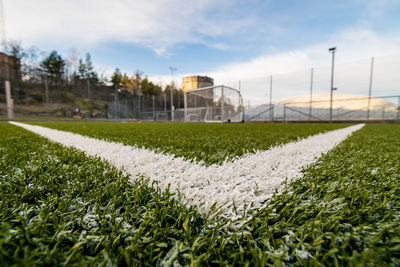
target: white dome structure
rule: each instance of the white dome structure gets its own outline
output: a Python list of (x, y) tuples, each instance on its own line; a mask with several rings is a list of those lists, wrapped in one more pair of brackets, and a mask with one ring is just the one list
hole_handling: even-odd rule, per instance
[[(316, 94), (312, 96), (312, 101), (310, 104), (310, 95), (298, 96), (272, 101), (272, 109), (268, 104), (264, 104), (248, 108), (245, 112), (245, 116), (247, 120), (270, 120), (271, 118), (275, 120), (326, 120), (330, 119), (330, 94)], [(332, 119), (337, 120), (351, 120), (374, 119), (374, 120), (399, 119), (399, 97), (385, 98), (371, 97), (371, 99), (364, 95), (348, 94), (333, 94), (332, 107)]]

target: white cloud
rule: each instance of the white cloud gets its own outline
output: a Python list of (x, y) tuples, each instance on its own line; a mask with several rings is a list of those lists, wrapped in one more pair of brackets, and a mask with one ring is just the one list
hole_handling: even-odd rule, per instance
[(139, 1), (117, 0), (110, 1), (106, 0), (56, 0), (33, 0), (29, 1), (23, 0), (5, 0), (5, 13), (7, 34), (9, 38), (21, 40), (29, 44), (42, 44), (49, 43), (53, 45), (81, 46), (85, 44), (91, 46), (101, 43), (115, 41), (133, 43), (149, 47), (159, 54), (165, 53), (167, 48), (177, 43), (184, 42), (202, 43), (217, 48), (226, 48), (226, 44), (218, 42), (214, 43), (205, 39), (213, 37), (229, 35), (239, 30), (250, 23), (247, 18), (229, 18), (223, 15), (219, 16), (211, 15), (216, 12), (223, 12), (224, 6), (231, 5), (231, 1), (225, 0), (212, 1), (208, 0), (189, 1), (181, 0), (157, 0)]
[[(76, 46), (83, 50), (91, 50), (91, 47), (113, 41), (137, 44), (151, 48), (156, 53), (160, 55), (168, 54), (169, 48), (178, 43), (196, 43), (222, 50), (229, 49), (231, 44), (221, 37), (258, 29), (262, 27), (268, 27), (270, 33), (279, 35), (285, 25), (277, 25), (267, 19), (261, 21), (259, 17), (239, 12), (242, 16), (228, 14), (239, 1), (223, 0), (199, 0), (195, 1), (175, 0), (153, 0), (141, 1), (115, 0), (111, 1), (103, 0), (4, 0), (7, 37), (23, 41), (24, 45), (36, 44), (45, 47), (61, 47), (66, 49)], [(329, 76), (330, 55), (327, 49), (332, 46), (337, 46), (336, 61), (338, 65), (338, 80), (341, 73), (340, 64), (357, 65), (349, 62), (387, 54), (396, 54), (400, 45), (400, 31), (394, 31), (377, 34), (363, 21), (338, 33), (334, 33), (325, 40), (294, 49), (272, 53), (263, 53), (246, 61), (225, 63), (208, 70), (197, 73), (176, 73), (174, 79), (178, 84), (183, 76), (199, 74), (212, 76), (217, 84), (238, 85), (238, 80), (242, 81), (243, 95), (254, 103), (265, 101), (269, 85), (268, 76), (273, 73), (274, 99), (290, 96), (307, 94), (309, 85), (309, 68), (314, 67), (325, 67), (316, 69), (316, 90), (324, 90)], [(389, 0), (385, 1), (367, 1), (364, 20), (370, 16), (382, 16), (396, 1)], [(368, 76), (368, 59), (361, 66), (362, 71), (357, 72), (357, 67), (347, 71), (347, 77), (360, 77)], [(171, 75), (155, 75), (150, 77), (155, 82), (164, 84), (170, 82)], [(341, 87), (348, 88), (351, 84), (353, 89), (365, 87), (364, 80), (357, 85), (344, 82), (349, 79), (337, 82)], [(377, 59), (377, 71), (393, 73), (394, 68), (380, 66)], [(103, 66), (107, 73), (112, 73), (113, 69)], [(391, 80), (396, 81), (392, 74)], [(268, 46), (278, 44), (264, 44)]]
[(263, 55), (244, 62), (237, 62), (222, 66), (204, 74), (214, 77), (218, 84), (226, 84), (237, 87), (240, 79), (243, 94), (245, 98), (250, 100), (253, 104), (267, 102), (269, 91), (269, 75), (273, 75), (273, 98), (276, 99), (299, 95), (309, 94), (310, 82), (310, 68), (315, 66), (314, 75), (314, 92), (321, 93), (328, 92), (330, 84), (330, 72), (331, 56), (328, 51), (328, 47), (337, 46), (337, 51), (335, 57), (335, 86), (339, 88), (341, 93), (353, 93), (366, 94), (369, 86), (370, 58), (375, 56), (374, 82), (373, 86), (375, 95), (400, 95), (397, 84), (400, 84), (400, 57), (398, 49), (400, 45), (400, 35), (395, 33), (388, 35), (380, 35), (368, 29), (349, 29), (331, 37), (325, 42), (311, 45), (301, 50), (291, 51), (269, 55)]
[(362, 3), (366, 5), (365, 6), (364, 12), (366, 17), (372, 17), (370, 16), (379, 17), (384, 16), (386, 12), (392, 8), (396, 7), (398, 4), (398, 0), (381, 0), (377, 1), (375, 0), (371, 0), (367, 1), (363, 0)]
[(243, 79), (250, 79), (268, 76), (268, 75), (272, 74), (285, 73), (304, 68), (306, 66), (311, 65), (310, 58), (304, 52), (298, 51), (292, 51), (275, 54), (276, 55), (265, 55), (254, 58), (249, 61), (233, 63), (220, 67), (210, 73), (217, 81), (233, 81)]
[[(398, 88), (400, 81), (400, 55), (398, 51), (400, 44), (400, 35), (396, 33), (385, 35), (380, 35), (369, 29), (351, 28), (332, 36), (324, 42), (311, 45), (300, 50), (290, 51), (263, 55), (241, 62), (234, 62), (220, 66), (208, 71), (175, 75), (174, 80), (179, 83), (184, 76), (197, 75), (206, 75), (213, 77), (216, 84), (223, 84), (237, 88), (241, 80), (241, 87), (244, 98), (255, 104), (267, 102), (269, 98), (270, 75), (273, 75), (273, 99), (309, 94), (311, 70), (314, 66), (314, 93), (328, 93), (330, 86), (330, 72), (331, 56), (327, 48), (337, 46), (335, 70), (335, 86), (339, 88), (338, 93), (350, 93), (367, 94), (369, 83), (370, 61), (371, 57), (375, 57), (374, 82), (373, 86), (375, 95), (400, 95)], [(164, 85), (172, 80), (170, 75), (156, 75), (149, 78)]]
[(379, 56), (399, 53), (400, 37), (399, 32), (391, 32), (387, 34), (381, 34), (369, 29), (353, 27), (355, 28), (349, 28), (337, 34), (331, 36), (326, 42), (313, 45), (306, 49), (306, 52), (314, 61), (320, 65), (328, 65), (325, 60), (328, 47), (336, 46), (337, 48), (336, 58), (338, 63), (358, 60), (372, 57), (373, 56)]

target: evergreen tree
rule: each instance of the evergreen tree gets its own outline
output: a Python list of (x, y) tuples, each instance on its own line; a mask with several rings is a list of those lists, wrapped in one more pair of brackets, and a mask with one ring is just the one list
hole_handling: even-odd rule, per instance
[(122, 75), (119, 69), (120, 68), (116, 68), (116, 69), (113, 74), (111, 78), (111, 84), (112, 82), (114, 89), (115, 87), (120, 88), (122, 84)]
[(85, 70), (85, 74), (86, 78), (90, 79), (92, 81), (90, 82), (97, 83), (98, 81), (98, 76), (96, 72), (94, 70), (93, 64), (91, 60), (91, 57), (89, 53), (86, 54)]
[(79, 59), (79, 63), (78, 70), (80, 79), (85, 79), (86, 77), (87, 70), (86, 69), (86, 64), (84, 64), (82, 59)]
[(49, 56), (44, 59), (40, 64), (41, 67), (43, 71), (47, 74), (50, 79), (51, 80), (55, 82), (61, 81), (63, 73), (64, 73), (65, 62), (62, 58), (57, 52), (58, 51), (52, 51)]

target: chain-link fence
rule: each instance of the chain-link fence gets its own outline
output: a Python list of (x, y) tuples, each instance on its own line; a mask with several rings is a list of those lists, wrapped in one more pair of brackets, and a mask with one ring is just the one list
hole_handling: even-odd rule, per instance
[[(112, 119), (127, 119), (142, 120), (167, 121), (171, 120), (171, 108), (178, 109), (184, 107), (183, 98), (183, 93), (175, 89), (172, 98), (170, 91), (155, 95), (140, 95), (123, 90), (117, 90), (111, 86), (102, 85), (102, 86), (89, 84), (84, 80), (77, 84), (53, 84), (47, 81), (42, 80), (37, 82), (11, 81), (11, 95), (14, 101), (14, 115), (15, 119), (65, 119), (73, 118)], [(0, 82), (0, 119), (7, 119), (7, 112), (5, 92), (5, 85), (4, 80)]]
[[(245, 100), (245, 121), (318, 120), (398, 120), (398, 116), (400, 88), (400, 55), (387, 56), (334, 65), (334, 73), (332, 77), (332, 66), (314, 68), (288, 73), (269, 75), (264, 77), (225, 83), (240, 90)], [(330, 85), (333, 77), (333, 89)]]
[[(400, 74), (400, 55), (392, 55), (342, 64), (338, 64), (334, 66), (333, 86), (335, 90), (331, 90), (331, 66), (321, 67), (245, 80), (219, 83), (236, 89), (241, 92), (244, 108), (243, 117), (244, 121), (254, 121), (345, 120), (398, 120), (399, 116)], [(126, 119), (160, 121), (184, 121), (184, 95), (182, 91), (175, 89), (171, 97), (171, 91), (162, 91), (154, 95), (137, 95), (138, 90), (131, 92), (124, 90), (117, 90), (111, 86), (103, 85), (95, 85), (85, 80), (70, 81), (65, 83), (47, 82), (44, 78), (32, 81), (11, 81), (11, 94), (14, 101), (14, 113), (16, 119), (22, 119), (26, 117), (42, 119), (96, 118), (103, 119)], [(4, 80), (0, 80), (0, 119), (6, 119), (6, 112)]]
[[(125, 95), (122, 99), (117, 97), (112, 101), (108, 102), (105, 111), (105, 118), (120, 119), (131, 119), (153, 121), (170, 121), (175, 112), (171, 112), (171, 98), (169, 94), (162, 94), (158, 95), (149, 96), (129, 95)], [(182, 96), (175, 95), (172, 100), (173, 105), (172, 109), (182, 109), (184, 105)]]

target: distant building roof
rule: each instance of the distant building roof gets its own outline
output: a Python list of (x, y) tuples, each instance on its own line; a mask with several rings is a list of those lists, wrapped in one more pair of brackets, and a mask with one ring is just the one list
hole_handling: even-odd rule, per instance
[(214, 81), (213, 78), (206, 76), (202, 76), (194, 75), (196, 76), (191, 76), (183, 77), (182, 80), (182, 90), (184, 91), (188, 91), (196, 89), (205, 87), (212, 86), (214, 85)]

